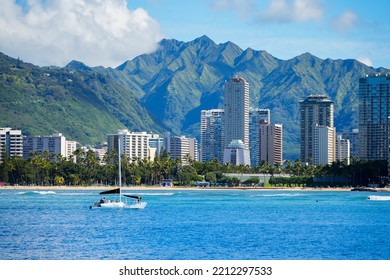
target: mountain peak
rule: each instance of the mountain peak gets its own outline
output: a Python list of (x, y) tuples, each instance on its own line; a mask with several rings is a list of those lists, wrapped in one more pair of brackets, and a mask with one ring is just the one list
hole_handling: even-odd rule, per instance
[(297, 58), (302, 59), (306, 59), (319, 58), (315, 56), (308, 52), (306, 52), (301, 54), (297, 56), (295, 57)]
[(83, 71), (87, 70), (88, 71), (93, 69), (90, 67), (89, 67), (83, 63), (75, 60), (73, 60), (64, 67), (69, 69)]
[(202, 36), (198, 38), (197, 38), (190, 43), (192, 43), (205, 45), (206, 44), (215, 44), (215, 42), (207, 36), (205, 35)]

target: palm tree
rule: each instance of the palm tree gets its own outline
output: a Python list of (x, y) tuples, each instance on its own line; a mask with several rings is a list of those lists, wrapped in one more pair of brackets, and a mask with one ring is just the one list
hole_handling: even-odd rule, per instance
[(297, 159), (296, 161), (295, 159), (293, 170), (293, 175), (294, 175), (298, 176), (303, 175), (304, 171), (304, 167), (301, 161)]
[(293, 173), (293, 164), (291, 160), (285, 160), (285, 162), (284, 173), (291, 174)]

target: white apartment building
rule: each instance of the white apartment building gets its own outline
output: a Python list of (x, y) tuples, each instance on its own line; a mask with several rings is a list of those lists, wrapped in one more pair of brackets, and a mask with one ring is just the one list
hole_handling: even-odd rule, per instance
[[(77, 143), (76, 141), (72, 141), (66, 140), (66, 158), (68, 159), (72, 156), (73, 156), (74, 151), (76, 151), (77, 147)], [(76, 157), (73, 157), (73, 161), (76, 162)]]
[(108, 154), (118, 150), (118, 137), (122, 138), (121, 139), (121, 153), (126, 155), (130, 160), (143, 159), (148, 159), (152, 160), (155, 158), (150, 158), (151, 151), (150, 153), (149, 139), (153, 136), (145, 132), (130, 132), (126, 129), (120, 129), (117, 134), (111, 134), (107, 135), (107, 142)]
[(11, 128), (0, 128), (0, 162), (4, 161), (3, 160), (4, 152), (7, 157), (22, 157), (23, 155), (23, 138), (21, 130), (15, 130)]
[(177, 159), (175, 158), (180, 158), (182, 162), (182, 164), (188, 164), (187, 158), (188, 156), (193, 160), (197, 161), (198, 159), (198, 155), (197, 140), (194, 138), (187, 138), (184, 136), (176, 136), (174, 137), (170, 137), (169, 141), (169, 146), (168, 151), (172, 156), (172, 158)]
[(271, 124), (264, 120), (261, 122), (259, 130), (259, 158), (260, 162), (263, 161), (267, 162), (273, 165), (277, 163), (282, 164), (283, 159), (282, 157), (283, 147), (282, 143), (283, 141), (282, 124)]
[[(25, 136), (23, 140), (23, 158), (28, 159), (32, 153), (36, 152), (42, 154), (43, 152), (47, 152), (55, 156), (51, 158), (53, 160), (59, 155), (65, 158), (69, 157), (68, 150), (66, 150), (70, 147), (67, 147), (66, 138), (62, 133), (51, 134), (53, 135), (43, 136)], [(71, 152), (71, 147), (70, 150)]]
[(348, 166), (350, 163), (350, 144), (349, 139), (343, 139), (342, 135), (337, 135), (336, 138), (336, 146), (335, 150), (336, 154), (336, 160), (342, 161), (346, 160)]
[(314, 142), (313, 165), (323, 165), (330, 164), (335, 161), (335, 127), (320, 126), (316, 125), (314, 132)]
[(224, 145), (225, 149), (233, 140), (241, 140), (245, 146), (246, 149), (249, 149), (249, 84), (244, 78), (235, 77), (230, 80), (225, 82), (224, 89), (224, 133), (225, 141)]

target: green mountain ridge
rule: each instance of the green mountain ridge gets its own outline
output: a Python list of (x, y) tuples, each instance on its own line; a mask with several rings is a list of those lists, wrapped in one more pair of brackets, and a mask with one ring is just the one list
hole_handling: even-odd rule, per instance
[(257, 51), (250, 48), (243, 50), (232, 42), (217, 44), (205, 35), (190, 42), (183, 42), (172, 39), (163, 39), (156, 52), (139, 56), (120, 65), (116, 68), (89, 67), (81, 62), (72, 61), (65, 67), (40, 67), (0, 54), (0, 127), (8, 126), (21, 129), (28, 134), (49, 134), (62, 131), (67, 138), (79, 141), (83, 144), (96, 144), (104, 141), (107, 133), (113, 133), (119, 128), (127, 128), (134, 131), (145, 131), (159, 133), (170, 130), (173, 134), (200, 137), (200, 110), (223, 107), (223, 83), (235, 75), (243, 76), (250, 84), (250, 104), (254, 107), (271, 109), (271, 122), (283, 124), (284, 136), (284, 158), (294, 159), (298, 157), (299, 149), (299, 101), (310, 94), (325, 94), (335, 101), (335, 125), (338, 132), (347, 131), (358, 126), (357, 97), (359, 78), (375, 72), (387, 72), (389, 69), (369, 67), (353, 59), (343, 60), (321, 59), (307, 52), (288, 60), (282, 60), (274, 57), (266, 51)]

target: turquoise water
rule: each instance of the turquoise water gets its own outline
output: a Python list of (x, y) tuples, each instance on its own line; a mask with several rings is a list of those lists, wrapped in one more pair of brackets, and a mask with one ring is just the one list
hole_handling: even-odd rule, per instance
[[(390, 200), (368, 200), (367, 196), (375, 194), (366, 192), (298, 191), (247, 191), (241, 190), (195, 191), (126, 191), (126, 193), (141, 195), (148, 204), (144, 210), (115, 209), (88, 209), (91, 204), (100, 198), (97, 191), (36, 191), (0, 190), (0, 259), (77, 260), (85, 259), (96, 260), (102, 259), (117, 260), (125, 259), (144, 260), (226, 260), (230, 259), (251, 260), (265, 259), (272, 260), (343, 260), (383, 260), (390, 260)], [(376, 193), (375, 195), (390, 196), (390, 193)]]

